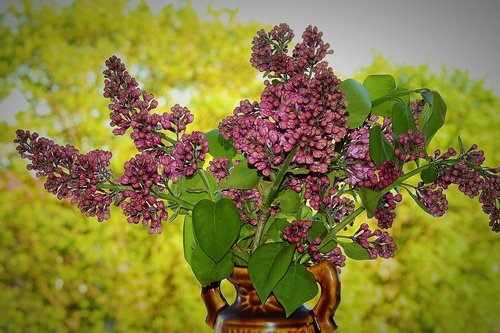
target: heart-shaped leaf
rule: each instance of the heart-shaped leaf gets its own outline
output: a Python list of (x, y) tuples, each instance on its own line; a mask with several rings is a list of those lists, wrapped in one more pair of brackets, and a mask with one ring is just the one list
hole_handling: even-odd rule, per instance
[(192, 220), (191, 216), (187, 215), (186, 215), (184, 220), (183, 231), (183, 246), (184, 256), (189, 265), (191, 262), (193, 248), (198, 245), (196, 244), (195, 237), (193, 231)]
[(226, 188), (247, 189), (251, 189), (256, 187), (259, 183), (261, 179), (261, 175), (260, 177), (257, 169), (249, 167), (249, 166), (246, 160), (241, 160), (238, 165), (233, 168), (230, 173), (228, 177), (219, 184), (219, 188)]
[(296, 213), (300, 202), (300, 197), (298, 193), (293, 190), (289, 189), (285, 189), (285, 190), (280, 191), (276, 199), (279, 203), (279, 205), (281, 212), (286, 213)]
[(318, 289), (314, 275), (310, 272), (301, 264), (292, 263), (289, 268), (284, 277), (281, 279), (273, 290), (274, 294), (285, 310), (288, 318), (299, 306), (315, 297), (318, 292)]
[(286, 219), (282, 218), (270, 218), (266, 224), (264, 231), (265, 237), (266, 239), (274, 241), (278, 241), (282, 240), (281, 235), (285, 226), (289, 225), (289, 224)]
[(362, 125), (365, 120), (369, 114), (371, 110), (371, 104), (370, 95), (364, 86), (355, 80), (353, 79), (347, 79), (341, 83), (340, 87), (346, 94), (345, 100), (348, 101), (348, 105), (346, 109), (348, 113), (348, 121), (349, 128), (356, 128)]
[(420, 175), (423, 182), (424, 181), (426, 183), (432, 183), (436, 180), (438, 176), (437, 171), (435, 166), (431, 164), (426, 168), (423, 170), (422, 171)]
[(435, 134), (445, 123), (447, 107), (446, 104), (440, 94), (436, 91), (432, 91), (432, 97), (430, 97), (428, 92), (425, 96), (423, 92), (422, 95), (430, 105), (430, 108), (426, 109), (421, 116), (422, 122), (421, 126), (426, 142), (427, 146)]
[(363, 206), (366, 210), (367, 217), (370, 218), (374, 216), (380, 199), (384, 193), (376, 191), (371, 190), (367, 188), (360, 188), (358, 193), (362, 202)]
[(352, 259), (359, 260), (370, 260), (370, 257), (369, 252), (358, 243), (354, 242), (350, 243), (346, 243), (341, 242), (337, 243), (342, 247), (346, 256)]
[(402, 134), (406, 134), (410, 129), (416, 132), (416, 125), (413, 116), (412, 112), (408, 109), (406, 105), (402, 103), (397, 103), (393, 106), (392, 115), (392, 130), (394, 135), (398, 136)]
[(238, 211), (236, 210), (234, 202), (227, 198), (223, 198), (216, 202), (208, 200), (202, 200), (196, 204), (192, 211), (193, 229), (196, 241), (204, 252), (213, 260), (218, 263), (236, 241), (238, 237), (240, 229), (240, 216)]
[(410, 101), (410, 97), (411, 91), (403, 87), (398, 86), (392, 94), (398, 95), (397, 96), (379, 104), (372, 103), (372, 109), (371, 113), (378, 116), (391, 116), (394, 105), (398, 103), (403, 103), (404, 105), (408, 105)]
[(268, 243), (260, 246), (251, 256), (248, 266), (249, 276), (260, 299), (263, 305), (273, 289), (286, 273), (291, 262), (295, 251), (295, 245), (283, 242), (279, 243)]
[(218, 129), (214, 129), (205, 133), (205, 138), (208, 142), (210, 151), (208, 152), (214, 157), (227, 157), (231, 159), (235, 156), (237, 152), (233, 146), (231, 140), (225, 140), (223, 136), (220, 133)]
[[(215, 193), (217, 190), (217, 185), (216, 181), (210, 172), (205, 171), (207, 170), (200, 169), (195, 175), (188, 177), (185, 176), (179, 179), (177, 182), (173, 183), (171, 188), (174, 193), (178, 193), (178, 195), (182, 200), (186, 201), (195, 205), (201, 200), (210, 198), (208, 191)], [(205, 184), (200, 174), (203, 173), (208, 181), (209, 189), (207, 189)]]
[(191, 261), (191, 267), (196, 277), (202, 286), (206, 286), (213, 282), (222, 280), (228, 277), (232, 272), (234, 267), (233, 260), (233, 255), (231, 252), (227, 252), (220, 261), (216, 262), (211, 259), (198, 245), (193, 249)]
[(364, 80), (363, 85), (369, 93), (372, 102), (373, 101), (380, 97), (386, 96), (395, 91), (396, 87), (396, 83), (394, 78), (390, 75), (386, 74), (381, 75), (370, 75)]
[(380, 166), (383, 161), (392, 159), (394, 155), (393, 147), (385, 137), (382, 132), (380, 126), (374, 126), (370, 131), (369, 143), (370, 155), (371, 159), (375, 162), (376, 165)]

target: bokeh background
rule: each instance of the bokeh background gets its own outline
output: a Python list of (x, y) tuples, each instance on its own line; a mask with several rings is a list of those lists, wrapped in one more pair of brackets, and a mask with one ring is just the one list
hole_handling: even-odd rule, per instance
[[(12, 142), (16, 128), (34, 130), (61, 143), (71, 143), (82, 151), (100, 148), (113, 151), (112, 167), (117, 175), (121, 174), (123, 163), (135, 153), (129, 138), (112, 136), (108, 119), (107, 100), (102, 97), (104, 61), (113, 53), (122, 58), (147, 91), (154, 93), (165, 110), (177, 102), (187, 106), (194, 112), (197, 129), (211, 129), (244, 98), (257, 99), (261, 85), (258, 73), (249, 64), (251, 41), (256, 31), (289, 19), (298, 37), (308, 23), (319, 25), (336, 52), (330, 59), (340, 78), (354, 77), (361, 81), (370, 73), (391, 73), (403, 86), (436, 88), (448, 103), (447, 124), (433, 142), (432, 147), (456, 146), (456, 138), (459, 134), (467, 146), (476, 143), (486, 152), (488, 166), (498, 166), (500, 91), (497, 83), (499, 67), (489, 58), (498, 54), (498, 34), (488, 31), (489, 44), (483, 47), (476, 38), (482, 30), (470, 31), (466, 13), (452, 6), (448, 13), (457, 19), (463, 16), (462, 30), (453, 35), (444, 18), (433, 30), (426, 27), (426, 13), (435, 20), (437, 7), (415, 4), (415, 13), (406, 8), (407, 25), (401, 25), (401, 8), (393, 1), (381, 2), (384, 7), (375, 10), (367, 3), (348, 10), (339, 2), (308, 1), (309, 11), (293, 8), (294, 2), (283, 2), (281, 7), (258, 1), (251, 6), (246, 2), (156, 2), (83, 0), (79, 1), (17, 1), (1, 3), (0, 26), (0, 243), (0, 332), (210, 332), (204, 323), (205, 310), (199, 297), (200, 288), (182, 255), (181, 220), (166, 226), (164, 234), (151, 236), (140, 226), (128, 225), (119, 210), (114, 210), (112, 220), (102, 223), (84, 217), (69, 202), (59, 201), (44, 191), (42, 183), (25, 170), (25, 162), (17, 156)], [(453, 187), (448, 193), (450, 209), (443, 218), (437, 219), (424, 215), (413, 202), (405, 201), (397, 207), (398, 221), (392, 229), (399, 248), (396, 259), (371, 261), (348, 261), (342, 272), (342, 302), (336, 316), (343, 332), (500, 332), (500, 242), (497, 234), (492, 233), (477, 201), (468, 199)], [(414, 44), (426, 50), (423, 59), (415, 52), (407, 52)], [(488, 26), (489, 9), (484, 16), (482, 29), (496, 29), (498, 25)], [(443, 45), (427, 46), (436, 36), (443, 40)], [(375, 48), (366, 61), (366, 47)], [(228, 297), (234, 294), (229, 286), (224, 285)], [(463, 51), (466, 56), (452, 57), (455, 52)], [(445, 56), (436, 59), (432, 50)], [(413, 26), (416, 19), (422, 27)], [(399, 31), (389, 36), (387, 31)]]

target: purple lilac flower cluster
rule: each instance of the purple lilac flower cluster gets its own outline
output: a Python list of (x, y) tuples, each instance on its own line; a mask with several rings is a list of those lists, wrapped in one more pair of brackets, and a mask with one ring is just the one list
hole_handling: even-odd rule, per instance
[(437, 184), (446, 189), (449, 185), (454, 184), (458, 185), (459, 190), (466, 195), (472, 198), (478, 195), (484, 184), (484, 180), (481, 176), (479, 169), (484, 160), (484, 152), (480, 150), (476, 151), (478, 145), (473, 145), (463, 157), (459, 158), (458, 162), (451, 165), (452, 166), (447, 165), (441, 166), (438, 171), (438, 175)]
[(14, 142), (18, 144), (16, 148), (21, 157), (30, 161), (26, 169), (36, 171), (36, 177), (47, 177), (43, 187), (50, 193), (56, 195), (58, 199), (71, 199), (72, 203), (76, 204), (86, 216), (96, 216), (100, 222), (110, 217), (110, 206), (114, 199), (115, 193), (109, 193), (98, 187), (112, 176), (112, 172), (109, 168), (109, 163), (112, 153), (101, 150), (95, 150), (83, 155), (72, 145), (61, 146), (48, 139), (41, 137), (37, 134), (22, 130), (17, 130)]
[(325, 259), (329, 260), (332, 264), (338, 267), (344, 267), (345, 265), (346, 257), (347, 256), (343, 255), (342, 250), (338, 247), (336, 247), (325, 255)]
[(221, 157), (217, 158), (217, 157), (210, 160), (209, 165), (207, 169), (214, 177), (218, 183), (227, 178), (230, 172), (230, 166), (229, 159), (226, 157)]
[(313, 261), (317, 261), (321, 258), (321, 254), (318, 252), (319, 246), (321, 243), (321, 238), (317, 237), (311, 242), (308, 241), (308, 231), (312, 226), (313, 221), (307, 220), (297, 220), (292, 222), (290, 226), (286, 226), (283, 230), (283, 239), (287, 241), (291, 244), (295, 244), (298, 253), (303, 254), (306, 250)]
[(111, 121), (111, 126), (118, 127), (112, 131), (116, 135), (124, 135), (128, 128), (132, 128), (131, 137), (139, 151), (145, 150), (161, 144), (161, 135), (157, 132), (161, 117), (159, 114), (149, 113), (158, 106), (158, 102), (154, 99), (152, 94), (149, 94), (139, 88), (136, 80), (130, 76), (121, 60), (114, 55), (105, 62), (107, 69), (103, 71), (105, 79), (104, 97), (109, 98), (112, 103), (108, 106), (111, 111), (110, 115)]
[(403, 163), (414, 161), (418, 158), (425, 158), (426, 154), (425, 149), (426, 142), (423, 133), (417, 130), (410, 130), (405, 134), (401, 134), (399, 137), (398, 142), (400, 146), (395, 148), (394, 152), (399, 161)]
[(489, 225), (494, 232), (500, 232), (500, 207), (499, 203), (500, 193), (500, 177), (495, 175), (491, 175), (484, 181), (483, 189), (479, 197), (479, 201), (482, 205), (483, 211), (490, 216), (490, 220)]
[(319, 250), (322, 242), (321, 238), (317, 237), (310, 241), (307, 239), (309, 238), (308, 233), (312, 226), (313, 222), (309, 220), (294, 220), (290, 226), (286, 226), (283, 230), (283, 239), (291, 244), (294, 244), (299, 254), (307, 253), (313, 262), (318, 262), (322, 260), (327, 260), (338, 267), (345, 267), (346, 256), (342, 252), (340, 248), (336, 247), (324, 255)]
[(381, 198), (379, 202), (374, 216), (377, 220), (377, 225), (381, 228), (386, 229), (391, 228), (394, 221), (396, 217), (395, 210), (397, 202), (401, 202), (402, 198), (401, 194), (394, 195), (390, 190)]
[(422, 182), (417, 189), (417, 193), (418, 199), (427, 209), (430, 215), (437, 217), (443, 216), (448, 208), (448, 202), (446, 196), (443, 192), (443, 188), (434, 183), (428, 186), (424, 186)]
[[(489, 224), (493, 231), (500, 232), (500, 209), (499, 205), (500, 197), (499, 185), (498, 169), (483, 169), (482, 165), (485, 159), (483, 150), (477, 150), (477, 145), (473, 144), (467, 152), (463, 150), (457, 160), (452, 163), (441, 163), (437, 169), (437, 178), (434, 184), (443, 189), (447, 189), (451, 184), (455, 184), (461, 192), (471, 198), (473, 198), (479, 195), (479, 201), (483, 206), (483, 211), (490, 216), (490, 222)], [(457, 152), (451, 148), (443, 154), (438, 150), (435, 151), (433, 160), (449, 161), (451, 157), (457, 156)], [(446, 203), (446, 199), (442, 202)], [(433, 203), (434, 207), (437, 204)]]
[(106, 68), (103, 73), (105, 78), (104, 97), (109, 98), (111, 102), (109, 106), (111, 123), (114, 135), (123, 135), (130, 127), (132, 130), (130, 136), (140, 153), (125, 163), (123, 176), (113, 180), (109, 165), (111, 153), (100, 150), (96, 150), (81, 155), (75, 147), (68, 145), (63, 147), (56, 144), (51, 140), (40, 137), (36, 134), (19, 130), (15, 142), (20, 155), (31, 161), (27, 169), (37, 171), (37, 176), (47, 177), (45, 188), (60, 199), (69, 198), (88, 216), (95, 216), (101, 221), (110, 218), (110, 205), (114, 202), (120, 206), (130, 223), (141, 223), (149, 228), (149, 233), (160, 233), (162, 229), (162, 222), (168, 218), (167, 207), (164, 201), (158, 199), (158, 193), (165, 192), (169, 181), (175, 181), (184, 176), (193, 176), (201, 166), (209, 150), (208, 142), (202, 132), (185, 133), (187, 125), (193, 121), (193, 116), (187, 108), (176, 105), (172, 107), (170, 113), (157, 114), (152, 111), (157, 108), (158, 104), (153, 95), (141, 90), (136, 80), (128, 74), (124, 65), (119, 58), (113, 56), (105, 62)]
[(375, 259), (378, 257), (384, 258), (386, 259), (394, 257), (397, 246), (393, 239), (387, 232), (383, 232), (377, 229), (378, 230), (370, 231), (368, 224), (363, 223), (359, 228), (354, 235), (354, 240), (358, 243), (364, 248), (368, 251), (371, 259)]
[(336, 186), (331, 185), (330, 179), (325, 176), (319, 177), (309, 176), (304, 179), (305, 186), (304, 197), (308, 201), (310, 206), (319, 212), (323, 213), (332, 218), (334, 223), (338, 223), (354, 211), (354, 204), (353, 200), (348, 198), (337, 195), (338, 190)]
[(322, 42), (322, 35), (316, 28), (308, 27), (303, 36), (303, 42), (297, 44), (291, 56), (287, 55), (287, 46), (293, 36), (293, 32), (285, 23), (267, 33), (260, 31), (253, 41), (251, 64), (261, 71), (271, 71), (269, 77), (276, 78), (271, 82), (267, 80), (259, 102), (242, 101), (234, 111), (234, 115), (226, 118), (219, 125), (220, 132), (227, 139), (232, 139), (237, 150), (247, 158), (249, 163), (254, 166), (266, 176), (270, 175), (272, 169), (277, 169), (294, 147), (299, 147), (293, 158), (293, 164), (299, 167), (304, 167), (315, 173), (326, 173), (333, 158), (337, 155), (334, 149), (335, 142), (339, 142), (347, 133), (347, 117), (345, 111), (344, 93), (339, 87), (340, 82), (326, 62), (321, 61), (328, 52), (329, 45)]
[(162, 220), (166, 220), (168, 216), (164, 202), (155, 198), (152, 191), (152, 187), (161, 181), (161, 177), (158, 171), (158, 165), (154, 155), (147, 152), (143, 152), (125, 163), (125, 173), (117, 180), (121, 185), (130, 186), (132, 189), (123, 191), (123, 197), (120, 206), (127, 217), (129, 223), (137, 223), (141, 222), (146, 226), (150, 224), (148, 231), (150, 233), (160, 233), (162, 230)]
[(190, 134), (184, 134), (174, 145), (173, 150), (171, 155), (165, 155), (160, 157), (160, 163), (163, 167), (165, 176), (175, 181), (184, 176), (191, 176), (195, 174), (199, 166), (199, 163), (204, 161), (209, 150), (208, 141), (204, 139), (204, 133), (195, 131)]
[[(401, 169), (401, 165), (396, 165), (393, 160), (384, 161), (381, 166), (377, 166), (372, 160), (370, 156), (369, 140), (370, 130), (373, 126), (378, 126), (378, 116), (370, 116), (370, 119), (362, 127), (350, 131), (346, 145), (344, 156), (345, 161), (347, 165), (348, 178), (344, 181), (349, 184), (372, 189), (383, 188), (389, 185), (399, 177)], [(392, 132), (392, 125), (390, 117), (385, 117), (383, 121), (381, 128), (385, 138), (390, 142), (393, 143)]]

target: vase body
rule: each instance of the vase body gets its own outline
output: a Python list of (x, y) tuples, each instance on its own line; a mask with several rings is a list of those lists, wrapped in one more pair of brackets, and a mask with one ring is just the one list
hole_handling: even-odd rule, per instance
[(242, 267), (236, 267), (228, 280), (236, 287), (236, 299), (232, 305), (228, 305), (221, 292), (218, 284), (203, 288), (202, 297), (208, 310), (207, 324), (214, 328), (214, 333), (323, 333), (334, 332), (337, 327), (333, 315), (340, 301), (340, 285), (336, 268), (330, 263), (325, 261), (309, 269), (314, 275), (321, 287), (321, 293), (320, 298), (313, 310), (303, 304), (287, 318), (284, 310), (272, 293), (263, 306), (249, 278), (247, 269)]

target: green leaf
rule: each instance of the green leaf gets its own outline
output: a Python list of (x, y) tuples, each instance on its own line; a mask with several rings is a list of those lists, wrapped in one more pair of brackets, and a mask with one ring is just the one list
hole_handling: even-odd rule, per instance
[(352, 259), (359, 260), (370, 260), (370, 257), (369, 252), (358, 243), (354, 242), (350, 243), (339, 242), (338, 244), (342, 247), (346, 256)]
[(392, 145), (389, 142), (384, 136), (381, 130), (381, 126), (374, 126), (370, 131), (369, 143), (370, 153), (370, 158), (374, 161), (376, 165), (380, 166), (383, 161), (392, 159), (394, 153)]
[(431, 90), (427, 89), (426, 89), (421, 92), (421, 95), (425, 102), (432, 106), (433, 103), (433, 94)]
[(309, 174), (310, 170), (306, 168), (296, 168), (298, 169), (293, 169), (289, 170), (289, 172), (296, 175), (300, 175)]
[(279, 218), (273, 219), (270, 218), (266, 224), (264, 232), (266, 238), (273, 241), (280, 241), (282, 240), (281, 235), (283, 231), (284, 228), (289, 224), (287, 220), (283, 218)]
[(242, 225), (241, 228), (237, 242), (238, 243), (239, 243), (243, 240), (247, 239), (251, 237), (255, 234), (256, 230), (256, 227), (251, 225), (247, 223), (246, 223)]
[(249, 258), (250, 260), (250, 255), (246, 252), (242, 252), (234, 250), (232, 250), (233, 256), (234, 261), (237, 266), (246, 267), (248, 266)]
[(397, 94), (406, 93), (406, 94), (395, 97), (377, 105), (373, 107), (371, 113), (378, 116), (382, 116), (386, 117), (392, 115), (392, 110), (395, 104), (399, 103), (403, 103), (404, 105), (408, 105), (410, 101), (410, 97), (411, 91), (403, 87), (398, 86), (392, 94)]
[(230, 276), (234, 268), (233, 259), (233, 254), (229, 251), (222, 257), (220, 261), (214, 261), (197, 245), (193, 250), (191, 261), (191, 267), (197, 279), (202, 286), (206, 286), (213, 282), (222, 280)]
[(233, 147), (232, 140), (225, 140), (223, 136), (220, 133), (218, 129), (214, 129), (205, 133), (205, 139), (208, 141), (210, 150), (209, 153), (214, 157), (227, 157), (231, 159), (235, 156), (237, 152), (235, 148)]
[(423, 170), (422, 171), (420, 175), (422, 180), (425, 183), (432, 183), (436, 180), (438, 176), (436, 168), (434, 165), (430, 164), (428, 167)]
[(369, 93), (372, 102), (373, 101), (380, 97), (386, 96), (395, 91), (396, 87), (396, 83), (394, 78), (390, 75), (384, 74), (386, 75), (370, 75), (364, 80), (363, 85)]
[(349, 128), (356, 128), (362, 125), (365, 120), (369, 114), (371, 110), (371, 104), (370, 95), (364, 86), (358, 82), (353, 79), (347, 79), (341, 83), (340, 87), (346, 94), (345, 100), (348, 101), (348, 105), (346, 109), (348, 113), (348, 122)]
[(193, 249), (197, 245), (195, 239), (195, 237), (193, 231), (192, 220), (191, 216), (187, 215), (186, 215), (184, 220), (183, 231), (183, 246), (184, 256), (187, 262), (191, 265), (191, 261)]
[(370, 218), (374, 216), (380, 199), (384, 193), (376, 191), (371, 190), (367, 188), (360, 188), (358, 192), (362, 202), (363, 206), (366, 210), (367, 217)]
[(313, 242), (316, 237), (320, 237), (321, 238), (327, 231), (322, 221), (318, 220), (314, 220), (313, 219), (311, 228), (307, 231), (307, 238), (309, 242)]
[(301, 219), (304, 220), (308, 220), (312, 218), (313, 214), (313, 210), (308, 206), (304, 206), (302, 209), (301, 215)]
[(423, 211), (432, 216), (433, 216), (428, 210), (426, 206), (418, 199), (418, 196), (407, 188), (405, 187), (406, 190), (410, 196), (414, 201)]
[(331, 251), (337, 247), (337, 242), (334, 240), (332, 240), (328, 242), (327, 243), (322, 245), (319, 249), (320, 252), (323, 253), (327, 253)]
[(317, 284), (314, 275), (310, 272), (301, 264), (292, 263), (289, 268), (284, 277), (281, 279), (273, 290), (274, 294), (285, 310), (288, 318), (299, 306), (315, 297), (318, 292)]
[[(432, 98), (427, 97), (430, 99), (430, 107), (427, 115), (423, 118), (422, 133), (423, 131), (425, 139), (427, 145), (429, 144), (435, 134), (445, 123), (447, 107), (446, 104), (439, 93), (436, 91), (432, 91)], [(424, 118), (429, 118), (425, 120)], [(424, 96), (424, 93), (421, 94)]]
[(280, 210), (284, 213), (294, 213), (297, 211), (299, 203), (300, 203), (300, 197), (298, 193), (293, 190), (289, 189), (285, 189), (285, 190), (280, 191), (276, 199), (279, 203)]
[(247, 189), (251, 189), (256, 187), (259, 183), (261, 179), (258, 173), (258, 170), (254, 168), (250, 168), (246, 160), (241, 160), (237, 166), (232, 169), (228, 177), (219, 184), (219, 188), (226, 188)]
[(411, 110), (409, 110), (405, 104), (401, 103), (396, 103), (393, 108), (392, 113), (392, 130), (394, 135), (398, 136), (402, 134), (406, 134), (411, 128), (414, 132), (417, 130), (415, 122)]
[(194, 234), (197, 242), (203, 251), (212, 259), (217, 262), (222, 258), (236, 241), (240, 231), (240, 216), (238, 211), (236, 210), (234, 202), (227, 198), (223, 198), (217, 202), (207, 200), (202, 200), (196, 204), (192, 211), (193, 227)]
[(286, 273), (291, 262), (295, 251), (295, 245), (284, 242), (279, 243), (268, 243), (260, 246), (251, 256), (248, 267), (249, 275), (262, 304), (264, 304), (271, 292)]
[(459, 152), (459, 154), (461, 154), (465, 153), (463, 142), (460, 136), (457, 137)]
[[(217, 184), (214, 178), (211, 173), (207, 172), (206, 170), (200, 169), (196, 174), (190, 177), (185, 176), (181, 178), (176, 182), (172, 184), (172, 191), (178, 194), (181, 199), (191, 203), (195, 205), (200, 201), (204, 199), (209, 199), (210, 197), (207, 191), (214, 193), (217, 191)], [(204, 173), (204, 174), (208, 180), (209, 185), (209, 189), (207, 189), (202, 179), (200, 173)]]
[(330, 183), (330, 184), (334, 184), (336, 178), (345, 178), (347, 175), (348, 174), (344, 171), (340, 171), (336, 170), (327, 174), (328, 179), (329, 177)]

